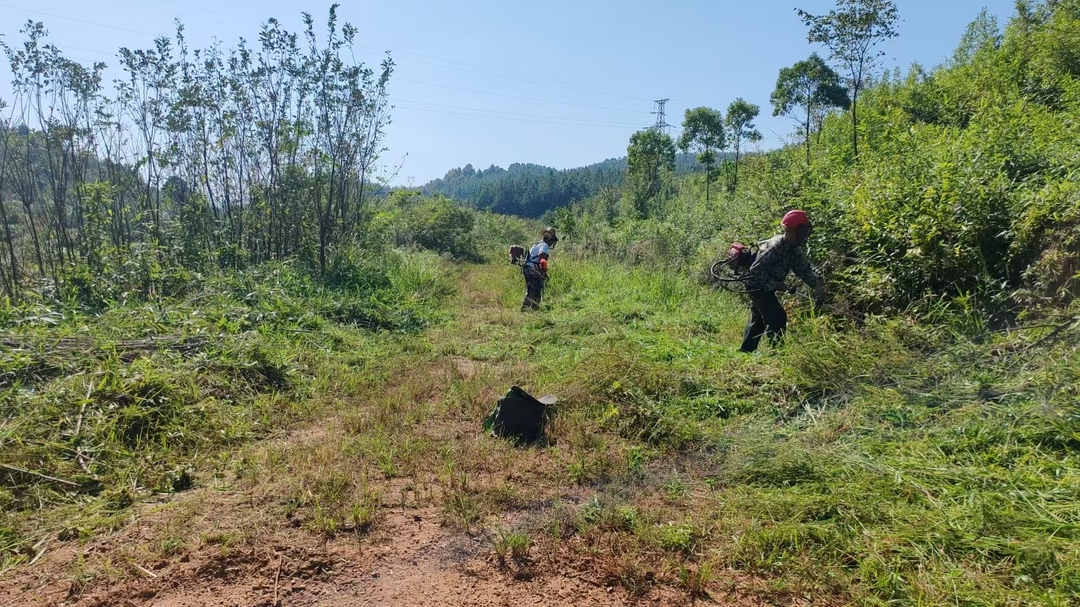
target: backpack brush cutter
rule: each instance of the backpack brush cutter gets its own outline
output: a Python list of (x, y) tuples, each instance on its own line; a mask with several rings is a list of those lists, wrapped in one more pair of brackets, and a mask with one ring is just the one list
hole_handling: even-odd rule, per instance
[(734, 242), (730, 246), (725, 256), (710, 266), (710, 274), (720, 287), (728, 291), (738, 293), (747, 293), (751, 292), (747, 285), (749, 277), (749, 270), (756, 257), (756, 252), (752, 251), (750, 247), (740, 242)]

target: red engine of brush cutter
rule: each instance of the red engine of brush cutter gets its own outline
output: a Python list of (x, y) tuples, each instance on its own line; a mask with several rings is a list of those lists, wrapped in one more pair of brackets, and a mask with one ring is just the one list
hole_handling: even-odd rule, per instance
[(726, 258), (726, 260), (733, 273), (738, 274), (746, 273), (750, 268), (753, 262), (754, 256), (750, 248), (742, 243), (736, 242), (730, 246)]

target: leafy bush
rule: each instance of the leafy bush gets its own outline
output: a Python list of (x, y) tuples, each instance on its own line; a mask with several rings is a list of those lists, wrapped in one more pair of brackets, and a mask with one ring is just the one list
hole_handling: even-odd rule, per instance
[(445, 253), (457, 258), (472, 261), (480, 260), (473, 231), (476, 212), (457, 205), (445, 197), (425, 200), (403, 211), (401, 218), (403, 240), (401, 244), (418, 246), (439, 253)]

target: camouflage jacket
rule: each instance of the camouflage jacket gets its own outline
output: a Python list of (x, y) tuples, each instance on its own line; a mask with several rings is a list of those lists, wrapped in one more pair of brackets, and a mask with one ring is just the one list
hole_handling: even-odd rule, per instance
[(809, 262), (804, 247), (789, 247), (784, 244), (782, 234), (763, 242), (749, 271), (750, 279), (754, 286), (766, 292), (773, 292), (785, 288), (786, 277), (790, 271), (794, 273), (810, 287), (815, 288), (819, 285), (819, 280)]

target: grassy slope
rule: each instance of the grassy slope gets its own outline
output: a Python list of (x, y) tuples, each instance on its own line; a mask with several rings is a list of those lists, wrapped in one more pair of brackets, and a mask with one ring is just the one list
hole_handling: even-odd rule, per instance
[[(536, 315), (519, 315), (520, 278), (510, 266), (476, 266), (464, 276), (459, 311), (452, 322), (405, 341), (388, 381), (343, 410), (318, 441), (253, 459), (251, 487), (273, 486), (271, 493), (290, 495), (285, 508), (308, 526), (331, 533), (372, 517), (366, 504), (432, 502), (443, 506), (448, 524), (489, 535), (499, 553), (530, 542), (535, 570), (577, 567), (634, 591), (658, 580), (693, 589), (710, 580), (713, 591), (732, 583), (780, 600), (797, 596), (834, 597), (874, 603), (1062, 603), (1080, 588), (1080, 477), (1075, 400), (1080, 354), (1073, 339), (1033, 346), (1030, 335), (978, 345), (899, 319), (846, 328), (830, 318), (799, 316), (787, 350), (748, 357), (735, 353), (745, 312), (736, 298), (710, 292), (674, 273), (651, 273), (606, 263), (561, 260), (550, 284), (548, 309)], [(562, 398), (549, 429), (550, 447), (523, 451), (477, 433), (479, 421), (513, 383)]]
[[(496, 552), (530, 556), (509, 565), (537, 572), (576, 570), (635, 592), (657, 582), (716, 593), (733, 589), (779, 600), (981, 604), (1066, 603), (1080, 588), (1080, 413), (1076, 408), (1080, 353), (1072, 332), (1036, 346), (1037, 334), (997, 335), (979, 345), (903, 319), (872, 320), (862, 327), (842, 326), (836, 319), (799, 315), (786, 350), (744, 357), (735, 352), (745, 312), (737, 298), (710, 292), (677, 274), (557, 259), (544, 312), (518, 314), (522, 286), (515, 268), (503, 265), (472, 266), (458, 274), (461, 286), (452, 318), (419, 334), (382, 334), (334, 328), (330, 342), (292, 343), (296, 353), (339, 352), (314, 384), (317, 424), (284, 442), (254, 443), (221, 462), (260, 508), (319, 534), (365, 533), (388, 507), (438, 506), (448, 526), (488, 537)], [(561, 397), (545, 448), (519, 449), (479, 433), (479, 422), (513, 383)], [(164, 543), (173, 552), (185, 550), (195, 538), (178, 537)]]
[[(680, 489), (665, 492), (670, 504), (655, 520), (683, 519), (690, 528), (694, 553), (754, 573), (776, 575), (793, 589), (825, 588), (869, 599), (903, 599), (934, 603), (962, 599), (1002, 601), (1008, 596), (1067, 596), (1080, 590), (1076, 447), (1076, 383), (1080, 351), (1071, 345), (1010, 354), (993, 345), (978, 347), (898, 319), (873, 321), (861, 329), (836, 327), (828, 318), (800, 318), (786, 352), (749, 359), (734, 353), (745, 312), (731, 300), (712, 296), (670, 275), (635, 276), (617, 268), (559, 268), (577, 279), (553, 294), (551, 363), (553, 384), (591, 386), (593, 402), (603, 392), (619, 411), (594, 414), (624, 436), (647, 439), (649, 446), (682, 445), (699, 453), (695, 475), (664, 481)], [(565, 376), (561, 372), (580, 347), (597, 354)], [(611, 332), (619, 337), (610, 348), (604, 347)], [(699, 497), (686, 497), (692, 489), (708, 490)], [(656, 456), (660, 462), (674, 456), (669, 450)]]

